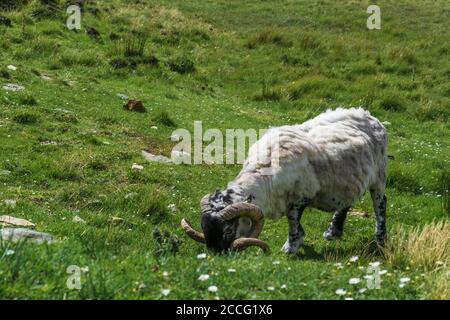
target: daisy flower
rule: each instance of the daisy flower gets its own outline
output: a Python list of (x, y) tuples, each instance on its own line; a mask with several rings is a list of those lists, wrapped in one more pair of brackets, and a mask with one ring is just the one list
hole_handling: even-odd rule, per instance
[(201, 281), (205, 281), (209, 279), (211, 277), (207, 274), (203, 274), (199, 276), (198, 280)]
[(349, 284), (356, 285), (356, 284), (360, 283), (361, 279), (359, 278), (353, 278), (349, 279)]
[(208, 287), (208, 291), (214, 293), (218, 291), (218, 287), (213, 285)]
[(345, 289), (340, 288), (338, 289), (334, 292), (338, 295), (345, 295), (347, 293)]
[(202, 253), (197, 255), (197, 259), (205, 259), (207, 255), (205, 254), (207, 253)]
[(163, 296), (168, 296), (170, 293), (170, 289), (163, 289), (161, 292)]

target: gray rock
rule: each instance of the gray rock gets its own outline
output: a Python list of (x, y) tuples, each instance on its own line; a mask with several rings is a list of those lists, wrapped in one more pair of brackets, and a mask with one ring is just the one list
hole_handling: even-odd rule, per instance
[(23, 241), (29, 241), (33, 243), (40, 244), (45, 243), (45, 242), (49, 243), (53, 242), (53, 238), (50, 234), (39, 232), (32, 230), (24, 228), (4, 228), (0, 230), (0, 236), (3, 241), (10, 241), (14, 242)]
[(72, 221), (76, 223), (86, 223), (86, 221), (77, 215), (73, 217)]
[(171, 159), (167, 157), (160, 155), (155, 155), (143, 150), (142, 149), (141, 153), (144, 158), (148, 161), (152, 162), (167, 163), (172, 163)]
[(11, 91), (15, 92), (24, 90), (26, 88), (22, 86), (21, 85), (9, 83), (9, 84), (4, 85), (3, 88), (4, 90)]
[(119, 93), (118, 92), (117, 96), (122, 99), (125, 100), (129, 100), (129, 97), (123, 94)]
[(2, 215), (1, 217), (0, 215), (0, 225), (3, 225), (11, 227), (12, 226), (31, 227), (31, 228), (35, 226), (33, 223), (27, 220), (6, 215)]

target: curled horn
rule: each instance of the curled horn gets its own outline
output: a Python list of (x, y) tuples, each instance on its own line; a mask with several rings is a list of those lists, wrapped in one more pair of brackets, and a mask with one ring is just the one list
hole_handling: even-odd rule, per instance
[(189, 221), (183, 218), (181, 221), (181, 225), (184, 230), (189, 237), (196, 241), (203, 243), (205, 243), (205, 239), (204, 234), (193, 229)]
[(252, 226), (250, 231), (247, 237), (250, 238), (257, 238), (261, 232), (263, 228), (264, 222), (264, 217), (260, 208), (254, 204), (248, 203), (237, 203), (230, 205), (225, 208), (219, 213), (224, 220), (229, 220), (240, 217), (246, 217), (250, 218), (252, 222)]
[(246, 249), (248, 247), (253, 246), (257, 246), (261, 248), (264, 252), (268, 252), (269, 248), (267, 244), (263, 241), (255, 238), (241, 238), (234, 240), (232, 246), (234, 250), (239, 251)]
[(251, 219), (252, 223), (252, 227), (247, 237), (243, 238), (239, 238), (233, 241), (232, 246), (233, 249), (239, 251), (243, 250), (251, 246), (258, 246), (266, 253), (269, 249), (268, 245), (264, 241), (257, 239), (263, 228), (264, 222), (264, 216), (260, 208), (254, 204), (248, 203), (237, 203), (229, 206), (222, 210), (220, 213), (223, 219), (228, 220), (241, 217), (247, 217)]

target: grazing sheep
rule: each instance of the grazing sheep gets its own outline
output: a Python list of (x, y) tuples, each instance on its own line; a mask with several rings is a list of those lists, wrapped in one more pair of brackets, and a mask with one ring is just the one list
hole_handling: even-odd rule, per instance
[[(383, 244), (386, 237), (386, 198), (385, 194), (387, 159), (387, 138), (386, 131), (380, 121), (361, 108), (329, 110), (300, 125), (286, 126), (269, 129), (263, 137), (250, 147), (249, 155), (237, 177), (229, 183), (226, 189), (204, 197), (201, 202), (202, 213), (201, 224), (204, 234), (194, 230), (186, 219), (182, 219), (182, 225), (189, 236), (195, 240), (206, 243), (208, 248), (218, 251), (222, 251), (230, 248), (241, 249), (255, 245), (267, 250), (267, 245), (257, 238), (263, 227), (264, 218), (275, 219), (286, 214), (289, 224), (289, 233), (288, 238), (282, 249), (285, 253), (296, 253), (302, 244), (305, 233), (300, 221), (304, 209), (308, 207), (334, 212), (331, 224), (323, 235), (326, 240), (334, 240), (341, 237), (347, 213), (352, 205), (368, 190), (371, 194), (376, 218), (376, 238), (379, 244)], [(270, 166), (270, 175), (265, 173)]]

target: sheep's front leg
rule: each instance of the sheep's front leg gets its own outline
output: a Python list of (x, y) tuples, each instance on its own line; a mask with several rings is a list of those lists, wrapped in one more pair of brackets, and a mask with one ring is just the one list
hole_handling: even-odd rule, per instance
[(334, 240), (335, 240), (341, 237), (343, 233), (344, 223), (346, 219), (348, 211), (349, 211), (350, 207), (349, 207), (342, 209), (338, 210), (334, 213), (332, 221), (329, 226), (327, 230), (325, 231), (323, 235), (324, 239), (329, 241)]
[(295, 254), (303, 243), (303, 239), (305, 234), (304, 230), (300, 223), (300, 220), (304, 210), (306, 207), (306, 202), (302, 201), (301, 203), (293, 207), (293, 209), (289, 211), (287, 215), (289, 227), (289, 233), (288, 238), (281, 250), (286, 253)]

